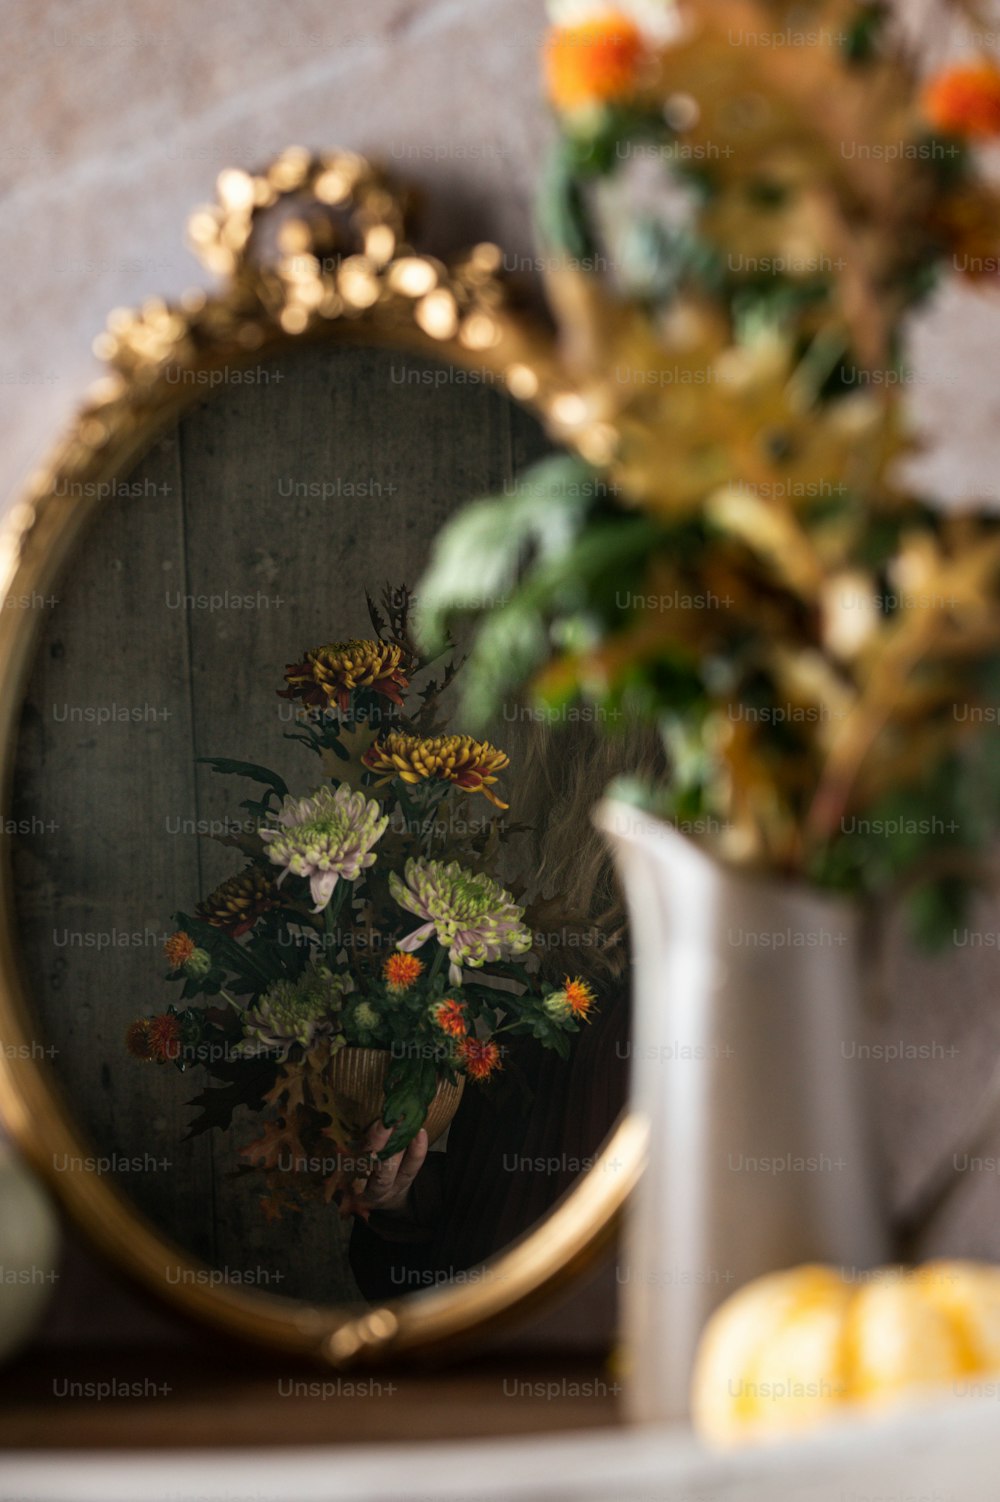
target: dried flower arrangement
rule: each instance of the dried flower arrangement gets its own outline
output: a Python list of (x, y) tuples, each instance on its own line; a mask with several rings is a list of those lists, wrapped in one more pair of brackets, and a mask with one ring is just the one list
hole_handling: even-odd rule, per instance
[[(903, 412), (905, 321), (949, 269), (984, 287), (1000, 265), (1000, 196), (985, 174), (979, 146), (1000, 137), (1000, 67), (983, 55), (933, 73), (888, 6), (868, 0), (616, 0), (556, 0), (543, 63), (560, 136), (542, 191), (541, 221), (549, 239), (546, 282), (578, 398), (562, 412), (554, 435), (576, 454), (547, 464), (515, 494), (476, 502), (447, 527), (420, 592), (422, 638), (432, 646), (454, 619), (474, 621), (476, 632), (464, 706), (474, 723), (523, 686), (554, 711), (582, 697), (658, 724), (673, 771), (653, 806), (676, 822), (697, 821), (722, 859), (861, 894), (907, 885), (924, 935), (950, 933), (1000, 806), (996, 757), (983, 730), (1000, 701), (1000, 518), (982, 508), (946, 513), (901, 485), (899, 463), (916, 448)], [(988, 32), (972, 0), (951, 0), (945, 10)]]
[[(264, 791), (241, 804), (258, 824), (254, 832), (224, 837), (242, 850), (248, 864), (199, 903), (193, 916), (179, 913), (165, 952), (171, 981), (182, 985), (182, 1005), (136, 1020), (127, 1031), (127, 1048), (137, 1059), (204, 1069), (210, 1082), (194, 1103), (202, 1110), (190, 1133), (241, 1126), (249, 1114), (261, 1134), (240, 1152), (246, 1165), (265, 1174), (264, 1208), (271, 1217), (321, 1196), (357, 1212), (358, 1140), (373, 1119), (356, 1120), (357, 1101), (346, 1098), (338, 1062), (348, 1048), (382, 1051), (387, 1056), (381, 1110), (373, 1117), (394, 1129), (381, 1157), (401, 1151), (415, 1136), (443, 1088), (468, 1078), (484, 1083), (502, 1066), (505, 1038), (527, 1035), (563, 1054), (596, 1002), (591, 986), (570, 976), (559, 989), (539, 979), (533, 961), (534, 936), (514, 895), (489, 873), (503, 842), (520, 830), (500, 816), (507, 808), (495, 788), (508, 756), (488, 743), (441, 732), (440, 699), (458, 671), (453, 657), (436, 679), (411, 640), (409, 591), (387, 588), (380, 607), (367, 599), (375, 637), (321, 646), (287, 668), (281, 696), (297, 705), (296, 739), (321, 759), (325, 780), (306, 797), (294, 797), (276, 771), (241, 759), (205, 758), (217, 772), (252, 780)], [(480, 795), (491, 812), (482, 820), (469, 818), (462, 801)]]

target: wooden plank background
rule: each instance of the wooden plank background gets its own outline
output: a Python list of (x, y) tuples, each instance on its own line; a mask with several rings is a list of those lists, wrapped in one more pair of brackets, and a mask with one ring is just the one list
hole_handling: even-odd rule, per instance
[[(275, 697), (285, 665), (319, 642), (370, 633), (362, 590), (418, 579), (437, 528), (464, 499), (502, 487), (546, 449), (535, 421), (485, 383), (386, 351), (316, 348), (256, 370), (256, 380), (222, 385), (145, 458), (131, 478), (133, 494), (108, 501), (57, 593), (24, 707), (14, 817), (29, 828), (16, 853), (19, 921), (42, 1034), (56, 1050), (54, 1066), (97, 1153), (134, 1159), (119, 1176), (140, 1210), (179, 1243), (234, 1279), (317, 1301), (356, 1295), (335, 1213), (316, 1208), (274, 1230), (261, 1217), (252, 1180), (234, 1180), (238, 1144), (252, 1139), (253, 1129), (181, 1140), (202, 1075), (137, 1064), (124, 1053), (123, 1035), (129, 1020), (179, 997), (165, 979), (160, 945), (174, 913), (240, 867), (239, 854), (193, 832), (200, 821), (236, 819), (250, 786), (195, 764), (200, 755), (232, 755), (274, 766), (298, 787), (314, 769), (308, 752), (283, 738), (290, 706)], [(206, 600), (230, 595), (223, 609)]]

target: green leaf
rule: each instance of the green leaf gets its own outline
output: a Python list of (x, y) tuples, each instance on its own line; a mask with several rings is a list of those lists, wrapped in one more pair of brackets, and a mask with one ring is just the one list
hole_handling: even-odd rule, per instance
[(485, 620), (479, 630), (469, 661), (461, 697), (462, 716), (473, 730), (482, 729), (493, 716), (504, 697), (526, 682), (544, 662), (548, 654), (549, 640), (544, 621), (538, 610), (518, 599)]
[(875, 55), (890, 14), (889, 7), (878, 0), (873, 1), (860, 9), (841, 40), (841, 49), (850, 64), (863, 64), (869, 62)]
[(525, 473), (510, 495), (477, 499), (466, 506), (438, 533), (428, 569), (421, 583), (417, 622), (418, 635), (425, 651), (437, 653), (447, 645), (450, 623), (458, 616), (479, 615), (502, 606), (515, 588), (520, 573), (532, 555), (544, 558), (559, 555), (576, 535), (601, 485), (595, 471), (575, 457), (563, 455), (545, 459)]
[(580, 177), (587, 165), (585, 153), (581, 151), (581, 142), (571, 137), (560, 137), (547, 156), (535, 213), (539, 241), (554, 251), (579, 260), (589, 259), (596, 254), (596, 238)]
[(952, 877), (921, 886), (908, 897), (907, 906), (911, 931), (926, 950), (940, 952), (954, 943), (955, 933), (965, 917), (970, 890), (968, 881)]
[(177, 925), (191, 936), (200, 947), (207, 950), (215, 960), (249, 983), (251, 989), (265, 988), (284, 974), (283, 969), (273, 971), (257, 961), (248, 945), (242, 945), (213, 925), (179, 912), (175, 919)]
[(438, 1086), (438, 1074), (435, 1062), (432, 1058), (404, 1057), (394, 1061), (390, 1066), (386, 1079), (383, 1123), (395, 1128), (380, 1157), (384, 1160), (406, 1148), (423, 1125)]
[(246, 777), (254, 781), (266, 784), (274, 789), (281, 798), (287, 797), (288, 791), (286, 783), (278, 774), (260, 765), (230, 758), (208, 757), (198, 757), (197, 762), (212, 766), (213, 770), (224, 775), (236, 775)]
[(473, 727), (484, 725), (506, 697), (519, 688), (546, 662), (552, 649), (550, 619), (562, 611), (576, 612), (587, 601), (602, 597), (612, 606), (615, 587), (623, 584), (623, 572), (630, 563), (641, 563), (661, 536), (661, 527), (641, 517), (619, 519), (590, 525), (584, 533), (558, 550), (538, 557), (508, 601), (492, 610), (481, 622), (466, 665), (461, 703), (462, 711)]

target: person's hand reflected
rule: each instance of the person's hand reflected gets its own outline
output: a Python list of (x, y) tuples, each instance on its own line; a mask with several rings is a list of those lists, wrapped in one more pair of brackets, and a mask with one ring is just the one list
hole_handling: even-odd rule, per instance
[(369, 1155), (374, 1163), (368, 1178), (357, 1182), (364, 1187), (356, 1188), (355, 1203), (358, 1208), (381, 1213), (406, 1214), (412, 1185), (427, 1156), (429, 1145), (427, 1132), (422, 1127), (406, 1149), (383, 1161), (376, 1156), (387, 1145), (393, 1130), (377, 1120), (368, 1130), (360, 1145), (360, 1152)]

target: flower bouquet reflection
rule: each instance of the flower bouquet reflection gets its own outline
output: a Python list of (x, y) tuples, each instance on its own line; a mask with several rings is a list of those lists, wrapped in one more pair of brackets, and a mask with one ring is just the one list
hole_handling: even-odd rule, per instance
[[(190, 1133), (256, 1128), (256, 1137), (240, 1150), (244, 1168), (263, 1174), (262, 1208), (272, 1218), (318, 1197), (363, 1214), (352, 1187), (366, 1172), (357, 1150), (367, 1130), (379, 1121), (392, 1130), (380, 1156), (400, 1153), (422, 1128), (438, 1137), (451, 1121), (467, 1079), (483, 1087), (503, 1065), (506, 1038), (528, 1036), (564, 1055), (596, 1002), (590, 986), (569, 976), (559, 989), (538, 980), (534, 937), (515, 892), (496, 875), (507, 843), (523, 829), (510, 821), (497, 785), (510, 759), (491, 743), (447, 732), (440, 705), (458, 669), (454, 657), (438, 669), (418, 653), (409, 634), (410, 597), (405, 589), (385, 590), (380, 606), (368, 598), (374, 637), (320, 646), (286, 669), (282, 696), (295, 706), (295, 729), (287, 734), (319, 759), (322, 774), (302, 795), (266, 766), (244, 760), (205, 758), (217, 773), (255, 783), (260, 794), (244, 801), (253, 829), (224, 839), (241, 850), (246, 865), (186, 913), (179, 912), (165, 949), (170, 981), (181, 988), (179, 1001), (130, 1025), (126, 1044), (135, 1058), (202, 1070), (207, 1077)], [(487, 811), (469, 816), (473, 798)]]

